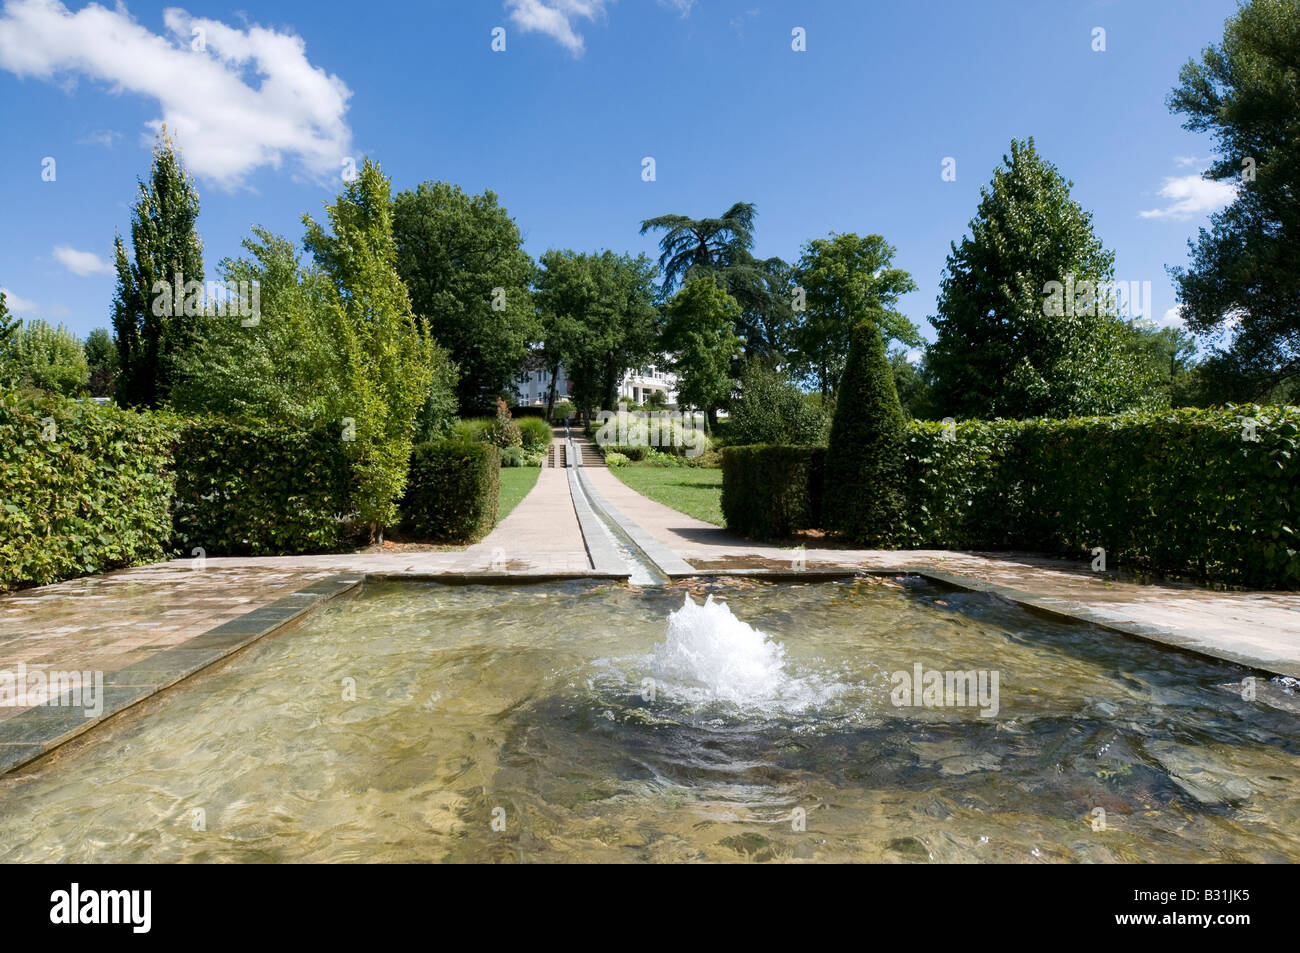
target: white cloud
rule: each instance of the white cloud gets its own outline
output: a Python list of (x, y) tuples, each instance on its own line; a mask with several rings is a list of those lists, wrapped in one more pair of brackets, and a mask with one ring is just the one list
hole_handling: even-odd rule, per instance
[(1185, 323), (1181, 306), (1175, 306), (1166, 310), (1162, 316), (1156, 323), (1161, 326), (1166, 327), (1174, 327), (1181, 328)]
[(695, 4), (696, 0), (657, 0), (658, 4), (663, 7), (674, 10), (684, 17), (688, 16)]
[(506, 6), (515, 25), (525, 32), (540, 32), (553, 38), (576, 56), (580, 56), (585, 50), (583, 37), (574, 29), (573, 22), (580, 19), (594, 20), (605, 15), (606, 0), (506, 0)]
[(36, 302), (22, 298), (16, 295), (8, 288), (0, 288), (0, 292), (4, 293), (6, 297), (6, 306), (11, 313), (21, 316), (32, 316), (39, 310)]
[(101, 145), (107, 148), (112, 148), (116, 141), (121, 138), (121, 133), (115, 130), (96, 130), (79, 140), (80, 144), (97, 145)]
[[(162, 115), (146, 124), (155, 132), (165, 123), (184, 151), (185, 163), (195, 174), (230, 190), (240, 185), (251, 172), (266, 165), (279, 170), (287, 159), (294, 162), (312, 178), (322, 180), (339, 172), (343, 158), (351, 154), (352, 134), (344, 118), (351, 92), (339, 78), (310, 63), (300, 36), (254, 25), (244, 31), (170, 7), (163, 13), (167, 34), (155, 34), (135, 21), (122, 4), (112, 11), (94, 2), (74, 14), (58, 0), (7, 0), (0, 23), (0, 66), (19, 76), (32, 77), (64, 85), (79, 76), (107, 83), (115, 93), (128, 92), (158, 101)], [(204, 49), (193, 50), (201, 34)]]
[(78, 250), (66, 245), (54, 246), (52, 257), (70, 271), (79, 276), (87, 276), (95, 274), (105, 274), (112, 273), (113, 269), (110, 265), (92, 252)]
[(1208, 158), (1201, 158), (1194, 156), (1179, 156), (1174, 159), (1176, 165), (1182, 167), (1199, 166), (1203, 166), (1207, 164), (1212, 160)]
[(1203, 178), (1198, 174), (1167, 178), (1157, 194), (1166, 201), (1165, 207), (1138, 212), (1141, 218), (1185, 220), (1216, 211), (1231, 203), (1238, 193), (1234, 185)]

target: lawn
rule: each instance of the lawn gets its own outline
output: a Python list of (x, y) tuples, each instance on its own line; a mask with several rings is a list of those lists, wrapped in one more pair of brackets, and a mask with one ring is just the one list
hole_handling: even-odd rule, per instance
[(541, 472), (541, 467), (508, 467), (500, 469), (500, 482), (498, 523), (505, 518), (536, 484)]
[(702, 468), (670, 468), (633, 465), (613, 468), (609, 470), (630, 487), (648, 497), (686, 514), (719, 526), (724, 525), (721, 507), (722, 470)]

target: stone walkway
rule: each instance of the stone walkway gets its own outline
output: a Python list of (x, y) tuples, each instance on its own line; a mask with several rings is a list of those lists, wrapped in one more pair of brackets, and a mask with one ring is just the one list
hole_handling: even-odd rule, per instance
[[(187, 558), (0, 596), (0, 696), (6, 673), (68, 671), (102, 672), (107, 689), (106, 710), (93, 720), (45, 705), (39, 690), (17, 704), (0, 704), (0, 773), (17, 767), (116, 712), (217, 661), (357, 585), (365, 576), (435, 578), (450, 582), (519, 582), (561, 577), (627, 576), (613, 571), (609, 543), (584, 538), (571, 492), (578, 492), (590, 537), (595, 518), (582, 481), (622, 519), (621, 528), (668, 568), (667, 574), (815, 574), (828, 571), (919, 572), (939, 581), (999, 595), (1035, 609), (1068, 616), (1262, 670), (1300, 677), (1300, 594), (1272, 592), (1220, 592), (1173, 584), (1142, 584), (1088, 571), (1088, 566), (1024, 554), (812, 548), (800, 551), (748, 541), (642, 496), (604, 467), (585, 467), (580, 481), (563, 468), (544, 467), (531, 493), (484, 540), (460, 552), (390, 552), (254, 558), (208, 558), (200, 569)], [(597, 552), (601, 571), (593, 571), (592, 553)]]

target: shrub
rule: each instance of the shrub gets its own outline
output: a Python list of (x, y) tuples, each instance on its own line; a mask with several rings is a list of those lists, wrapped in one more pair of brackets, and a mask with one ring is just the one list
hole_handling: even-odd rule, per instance
[(165, 556), (171, 533), (170, 507), (175, 479), (171, 463), (176, 431), (167, 418), (49, 396), (18, 398), (11, 394), (0, 400), (0, 588), (46, 584), (73, 577), (154, 560)]
[(763, 444), (795, 444), (818, 445), (826, 443), (831, 419), (793, 384), (777, 372), (759, 364), (750, 364), (740, 378), (740, 397), (732, 401), (726, 434), (728, 442), (734, 445)]
[(323, 552), (339, 549), (347, 536), (346, 519), (351, 515), (351, 479), (345, 446), (335, 427), (306, 431), (280, 425), (242, 423), (213, 418), (182, 424), (175, 459), (177, 473), (174, 525), (176, 544), (184, 555), (201, 546), (207, 555), (282, 555)]
[(621, 467), (629, 464), (629, 458), (625, 455), (619, 452), (607, 451), (605, 454), (605, 461), (608, 467)]
[(522, 445), (522, 436), (519, 425), (511, 419), (510, 414), (504, 400), (498, 398), (496, 416), (487, 420), (482, 426), (478, 433), (478, 438), (499, 448), (518, 447)]
[(679, 468), (687, 465), (688, 458), (650, 448), (645, 451), (642, 459), (649, 465), (658, 467)]
[(839, 389), (825, 464), (825, 527), (856, 543), (879, 543), (889, 541), (901, 514), (904, 420), (882, 338), (873, 321), (864, 320), (855, 327)]
[(516, 468), (524, 466), (524, 451), (519, 447), (507, 447), (501, 451), (501, 467)]
[(642, 445), (632, 446), (634, 445), (621, 444), (619, 445), (608, 445), (601, 448), (607, 459), (610, 453), (616, 453), (622, 455), (631, 461), (638, 462), (644, 460), (650, 451), (649, 447)]
[(521, 435), (523, 449), (529, 450), (545, 450), (552, 440), (553, 434), (550, 424), (544, 419), (534, 416), (520, 418), (517, 422)]
[(555, 404), (552, 410), (552, 419), (559, 424), (575, 415), (575, 407), (570, 401), (562, 401)]
[(415, 537), (448, 542), (469, 542), (489, 532), (496, 523), (499, 499), (500, 475), (500, 455), (494, 447), (484, 442), (453, 439), (417, 445), (413, 450), (406, 498), (403, 503), (404, 529)]
[(800, 446), (756, 445), (723, 448), (723, 478), (721, 506), (729, 530), (764, 541), (789, 537), (793, 531), (817, 525), (817, 520), (825, 452), (823, 448)]

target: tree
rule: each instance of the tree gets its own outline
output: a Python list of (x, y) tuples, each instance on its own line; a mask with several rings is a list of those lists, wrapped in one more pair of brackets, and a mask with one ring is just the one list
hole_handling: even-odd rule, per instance
[(668, 301), (686, 280), (703, 274), (714, 275), (742, 308), (736, 323), (745, 344), (746, 353), (776, 365), (789, 347), (793, 313), (790, 297), (790, 266), (780, 258), (758, 259), (753, 256), (755, 206), (750, 203), (736, 203), (719, 218), (692, 219), (680, 214), (664, 215), (642, 221), (640, 233), (662, 229), (659, 266), (663, 275), (662, 300)]
[(209, 313), (195, 319), (197, 341), (179, 361), (179, 374), (171, 396), (171, 406), (188, 413), (211, 413), (273, 421), (307, 429), (336, 423), (344, 415), (344, 369), (337, 331), (337, 295), (330, 277), (319, 266), (303, 267), (293, 242), (254, 226), (252, 236), (241, 241), (248, 256), (222, 260), (217, 271), (227, 286), (257, 288), (257, 317)]
[(472, 197), (456, 186), (440, 182), (427, 182), (396, 195), (393, 217), (398, 272), (409, 289), (412, 305), (426, 330), (449, 352), (459, 369), (458, 393), (461, 414), (491, 413), (498, 395), (512, 383), (538, 333), (530, 289), (535, 265), (523, 248), (519, 228), (491, 191)]
[(88, 388), (93, 397), (111, 397), (114, 392), (118, 370), (118, 357), (116, 345), (108, 331), (102, 328), (98, 328), (91, 331), (84, 342), (83, 349), (89, 372)]
[(709, 425), (716, 423), (716, 411), (719, 404), (729, 396), (734, 385), (731, 370), (732, 359), (744, 344), (734, 331), (741, 312), (740, 306), (733, 297), (720, 287), (713, 277), (702, 275), (688, 280), (665, 309), (664, 347), (673, 354), (679, 404), (705, 411)]
[(21, 322), (17, 317), (12, 315), (8, 309), (5, 292), (0, 289), (0, 354), (2, 354), (19, 327)]
[(16, 370), (10, 358), (12, 344), (12, 340), (20, 327), (21, 321), (9, 312), (4, 291), (0, 289), (0, 388), (12, 386), (16, 375)]
[(1211, 225), (1190, 242), (1190, 268), (1170, 268), (1188, 326), (1197, 333), (1212, 333), (1236, 324), (1226, 357), (1212, 365), (1228, 372), (1221, 388), (1237, 400), (1251, 400), (1300, 375), (1300, 179), (1300, 97), (1296, 91), (1300, 69), (1300, 0), (1249, 0), (1227, 21), (1221, 45), (1206, 48), (1199, 63), (1191, 60), (1180, 69), (1180, 82), (1167, 101), (1172, 112), (1185, 115), (1184, 129), (1215, 134), (1219, 157), (1204, 175), (1212, 180), (1240, 183), (1234, 202), (1211, 218)]
[(902, 349), (897, 349), (889, 353), (889, 362), (900, 404), (907, 419), (929, 419), (933, 417), (932, 398), (929, 385), (922, 369), (913, 364)]
[(738, 445), (767, 443), (797, 445), (825, 444), (830, 423), (828, 415), (793, 383), (779, 372), (758, 361), (751, 361), (744, 367), (739, 383), (739, 395), (731, 401), (727, 436), (730, 443)]
[(894, 340), (911, 347), (919, 347), (923, 342), (917, 326), (893, 308), (900, 297), (918, 287), (906, 271), (891, 267), (896, 250), (879, 235), (831, 234), (829, 238), (812, 240), (806, 244), (792, 280), (805, 292), (807, 312), (795, 338), (802, 360), (824, 395), (829, 395), (842, 374), (855, 322), (865, 314), (879, 315), (881, 333), (887, 342)]
[(53, 326), (39, 319), (31, 319), (21, 324), (11, 336), (5, 349), (5, 361), (7, 367), (3, 376), (13, 379), (21, 386), (50, 392), (66, 396), (76, 396), (84, 390), (89, 380), (89, 373), (82, 345), (77, 336), (63, 324)]
[(1195, 338), (1189, 333), (1177, 327), (1160, 327), (1148, 320), (1132, 322), (1128, 327), (1130, 338), (1129, 348), (1134, 352), (1135, 361), (1145, 367), (1159, 395), (1160, 408), (1196, 406), (1200, 403), (1197, 375), (1197, 346)]
[(654, 356), (657, 337), (653, 263), (645, 256), (618, 255), (608, 250), (593, 255), (552, 249), (541, 257), (542, 269), (537, 278), (539, 315), (542, 329), (542, 351), (553, 381), (548, 406), (553, 402), (555, 374), (563, 363), (576, 406), (589, 417), (595, 411), (616, 404), (618, 385), (626, 368), (637, 366)]
[(115, 260), (117, 287), (113, 310), (113, 323), (119, 358), (117, 401), (124, 406), (157, 407), (168, 399), (174, 379), (177, 358), (192, 341), (192, 320), (203, 311), (203, 282), (202, 245), (194, 227), (199, 211), (198, 195), (176, 149), (164, 128), (154, 149), (152, 169), (148, 182), (141, 180), (131, 223), (132, 256), (129, 261), (121, 236), (115, 236)]
[(382, 530), (396, 519), (396, 505), (404, 490), (417, 416), (429, 397), (435, 358), (431, 339), (422, 334), (405, 287), (397, 271), (389, 181), (367, 157), (358, 175), (346, 185), (334, 205), (326, 205), (330, 231), (304, 215), (307, 232), (305, 244), (333, 286), (332, 308), (342, 370), (342, 403), (353, 428), (344, 427), (355, 483), (355, 498), (361, 519), (369, 524), (371, 539), (382, 539)]
[(880, 331), (884, 315), (864, 315), (854, 328), (834, 414), (824, 468), (823, 527), (856, 543), (888, 543), (903, 509), (902, 478), (904, 435), (904, 420)]
[(1031, 139), (1013, 142), (990, 186), (984, 188), (970, 235), (951, 247), (941, 285), (937, 317), (931, 318), (938, 335), (926, 354), (937, 411), (943, 416), (990, 417), (1062, 416), (1112, 413), (1149, 405), (1154, 391), (1152, 383), (1127, 347), (1128, 335), (1105, 288), (1113, 283), (1113, 256), (1092, 232), (1091, 216), (1069, 197), (1071, 184), (1039, 156)]

